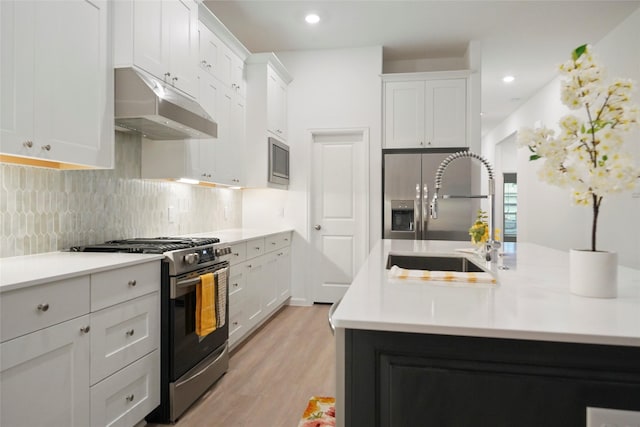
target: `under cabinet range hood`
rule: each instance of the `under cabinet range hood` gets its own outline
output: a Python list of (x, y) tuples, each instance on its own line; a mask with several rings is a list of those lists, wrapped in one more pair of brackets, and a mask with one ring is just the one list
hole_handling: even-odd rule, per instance
[(139, 133), (148, 139), (155, 140), (202, 139), (217, 138), (217, 124), (213, 120), (198, 103), (181, 94), (171, 86), (140, 71), (130, 68), (116, 68), (115, 73), (115, 124), (122, 128)]

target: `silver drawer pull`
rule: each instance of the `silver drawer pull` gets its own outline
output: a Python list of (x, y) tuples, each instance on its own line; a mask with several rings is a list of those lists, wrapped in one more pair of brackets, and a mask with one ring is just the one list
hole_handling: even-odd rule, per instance
[(127, 402), (131, 402), (133, 401), (135, 396), (133, 395), (135, 394), (129, 394), (131, 395), (127, 395), (125, 398)]
[(252, 265), (250, 264), (247, 265), (248, 268), (252, 268)]
[(137, 283), (137, 282), (135, 279), (133, 280), (128, 281), (128, 285), (131, 287), (135, 287)]
[(130, 337), (133, 336), (135, 331), (133, 330), (135, 329), (131, 329), (127, 331), (126, 330), (126, 335)]
[(254, 247), (255, 250), (260, 250), (260, 247)]
[(87, 333), (90, 331), (90, 327), (88, 324), (87, 326), (81, 327), (80, 330), (81, 332), (86, 334)]
[(44, 312), (48, 311), (49, 307), (49, 304), (47, 303), (43, 303), (45, 304), (38, 304), (37, 309), (38, 310)]
[(271, 242), (272, 245), (276, 245), (276, 242)]
[(239, 253), (233, 253), (234, 256), (239, 256)]
[(234, 287), (238, 287), (238, 283), (233, 283), (232, 286)]
[(237, 320), (236, 322), (235, 320), (233, 323), (234, 326), (237, 326), (238, 324)]

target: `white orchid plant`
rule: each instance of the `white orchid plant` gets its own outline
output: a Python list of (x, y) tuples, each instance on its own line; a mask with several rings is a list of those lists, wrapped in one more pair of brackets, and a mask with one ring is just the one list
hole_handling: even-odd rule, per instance
[(637, 106), (631, 102), (632, 80), (616, 79), (606, 85), (604, 69), (596, 63), (589, 45), (583, 45), (573, 50), (571, 59), (559, 67), (561, 74), (567, 76), (567, 80), (563, 81), (561, 91), (561, 101), (571, 110), (581, 110), (583, 115), (568, 114), (560, 119), (558, 137), (554, 130), (545, 127), (521, 129), (518, 136), (519, 145), (528, 147), (531, 152), (530, 160), (545, 159), (538, 175), (542, 180), (551, 184), (572, 189), (572, 200), (578, 205), (591, 206), (593, 211), (591, 238), (591, 250), (596, 252), (596, 238), (598, 215), (604, 195), (633, 190), (640, 177), (640, 167), (635, 163), (630, 151), (625, 151), (624, 136), (638, 126), (640, 114)]

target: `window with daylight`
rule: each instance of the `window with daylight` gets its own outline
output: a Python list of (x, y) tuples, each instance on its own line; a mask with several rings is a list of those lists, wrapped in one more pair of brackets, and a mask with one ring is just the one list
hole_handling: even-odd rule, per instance
[(503, 233), (505, 242), (515, 242), (517, 239), (517, 173), (503, 173), (503, 226), (504, 228)]

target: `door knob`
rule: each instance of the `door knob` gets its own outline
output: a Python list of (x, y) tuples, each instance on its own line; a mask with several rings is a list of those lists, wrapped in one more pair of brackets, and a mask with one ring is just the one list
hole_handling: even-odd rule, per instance
[(321, 230), (321, 228), (322, 228), (320, 224), (317, 224), (314, 226), (315, 230)]

